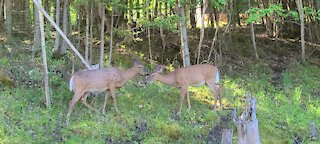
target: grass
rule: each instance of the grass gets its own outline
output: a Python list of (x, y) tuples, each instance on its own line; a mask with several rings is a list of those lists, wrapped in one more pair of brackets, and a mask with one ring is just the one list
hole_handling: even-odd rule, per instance
[[(18, 83), (16, 87), (0, 87), (0, 143), (109, 143), (163, 143), (208, 143), (208, 135), (215, 126), (234, 128), (234, 143), (236, 143), (236, 129), (232, 124), (222, 125), (222, 118), (229, 113), (223, 111), (213, 112), (213, 100), (210, 90), (205, 86), (189, 88), (191, 99), (191, 110), (187, 112), (187, 103), (184, 103), (181, 118), (177, 119), (174, 115), (178, 108), (179, 100), (179, 90), (173, 87), (156, 82), (150, 84), (144, 87), (138, 86), (139, 81), (144, 78), (139, 76), (117, 91), (117, 100), (119, 109), (121, 113), (117, 116), (111, 97), (108, 102), (106, 115), (92, 112), (80, 103), (76, 105), (71, 116), (71, 124), (66, 126), (66, 111), (73, 94), (69, 92), (67, 82), (62, 75), (50, 70), (50, 78), (52, 101), (52, 107), (46, 109), (45, 104), (44, 89), (42, 85), (42, 74), (35, 73), (42, 69), (39, 65), (33, 66), (22, 63), (31, 61), (20, 53), (15, 60), (5, 57), (0, 57), (0, 64), (15, 70)], [(320, 124), (320, 74), (320, 70), (317, 66), (296, 63), (282, 73), (282, 88), (276, 87), (271, 84), (272, 70), (262, 61), (255, 61), (234, 75), (226, 75), (222, 76), (223, 86), (223, 103), (226, 108), (236, 108), (242, 111), (245, 103), (245, 95), (248, 91), (257, 98), (257, 117), (259, 121), (259, 132), (262, 143), (270, 144), (277, 143), (292, 143), (296, 138), (300, 138), (303, 143), (320, 143), (320, 137), (316, 140), (309, 139), (309, 123), (314, 122), (319, 128)], [(103, 93), (89, 98), (88, 101), (101, 111), (104, 99)], [(63, 67), (64, 60), (57, 61), (49, 59), (50, 67), (56, 69)]]

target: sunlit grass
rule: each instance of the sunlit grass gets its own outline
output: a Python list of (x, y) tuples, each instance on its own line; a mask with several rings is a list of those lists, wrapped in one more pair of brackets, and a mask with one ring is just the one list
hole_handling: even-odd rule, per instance
[[(75, 107), (71, 117), (70, 126), (65, 123), (68, 104), (74, 94), (68, 91), (67, 83), (58, 76), (51, 75), (52, 79), (52, 108), (45, 108), (44, 92), (42, 87), (27, 87), (23, 85), (13, 88), (0, 88), (0, 143), (105, 143), (109, 140), (118, 143), (206, 143), (209, 132), (215, 126), (234, 128), (234, 135), (236, 139), (236, 129), (232, 124), (227, 126), (221, 124), (221, 117), (229, 113), (222, 111), (214, 112), (213, 107), (214, 101), (212, 93), (207, 86), (193, 87), (189, 88), (191, 107), (190, 111), (187, 110), (187, 103), (185, 98), (180, 119), (173, 116), (178, 109), (180, 89), (157, 82), (152, 83), (144, 87), (137, 84), (144, 78), (138, 77), (128, 83), (122, 88), (117, 90), (117, 101), (120, 114), (116, 114), (112, 97), (109, 98), (106, 115), (101, 114), (104, 100), (104, 94), (89, 97), (88, 102), (100, 110), (99, 114), (89, 110), (79, 102)], [(319, 128), (320, 124), (320, 110), (319, 89), (320, 69), (314, 66), (298, 64), (282, 73), (283, 89), (273, 86), (270, 82), (272, 71), (262, 62), (258, 62), (247, 67), (245, 71), (241, 71), (235, 75), (226, 75), (222, 76), (223, 104), (225, 109), (238, 109), (239, 113), (243, 111), (245, 103), (245, 96), (248, 92), (257, 98), (257, 117), (259, 121), (259, 130), (262, 143), (293, 143), (294, 137), (301, 137), (304, 143), (320, 143), (309, 139), (309, 123), (314, 122)], [(0, 62), (5, 65), (9, 63), (8, 58), (1, 58)], [(56, 66), (63, 62), (51, 62)], [(146, 124), (145, 128), (141, 128), (139, 124)], [(40, 78), (35, 76), (35, 80)]]

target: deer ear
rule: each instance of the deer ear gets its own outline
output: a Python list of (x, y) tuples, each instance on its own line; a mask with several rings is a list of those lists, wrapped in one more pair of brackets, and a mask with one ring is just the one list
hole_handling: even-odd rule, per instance
[(165, 67), (164, 65), (158, 65), (156, 69), (158, 72), (162, 72)]
[(134, 64), (137, 65), (139, 64), (139, 59), (137, 58), (134, 59)]

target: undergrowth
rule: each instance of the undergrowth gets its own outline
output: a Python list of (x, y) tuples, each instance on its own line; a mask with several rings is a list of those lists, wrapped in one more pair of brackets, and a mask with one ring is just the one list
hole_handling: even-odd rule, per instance
[[(231, 124), (221, 126), (222, 117), (229, 114), (223, 111), (213, 112), (213, 98), (209, 89), (204, 86), (190, 88), (191, 104), (191, 110), (187, 112), (187, 103), (184, 103), (180, 119), (175, 116), (179, 102), (179, 89), (157, 82), (152, 83), (144, 87), (139, 84), (145, 77), (139, 76), (128, 82), (126, 86), (117, 90), (117, 100), (120, 114), (116, 114), (112, 99), (108, 101), (106, 114), (92, 112), (80, 103), (77, 103), (71, 116), (70, 126), (65, 123), (68, 104), (74, 94), (68, 91), (67, 77), (54, 70), (63, 67), (64, 59), (57, 61), (49, 58), (50, 70), (49, 70), (52, 100), (52, 105), (49, 109), (45, 107), (45, 100), (40, 63), (42, 59), (36, 59), (33, 66), (23, 63), (32, 61), (19, 53), (15, 59), (0, 57), (0, 64), (8, 69), (15, 69), (18, 85), (14, 87), (0, 87), (0, 143), (149, 143), (208, 143), (208, 135), (215, 126), (234, 128), (234, 143), (236, 143), (236, 128)], [(262, 143), (292, 143), (299, 138), (304, 143), (320, 143), (320, 138), (315, 140), (310, 137), (309, 124), (313, 122), (320, 127), (320, 81), (320, 69), (312, 65), (295, 63), (293, 67), (282, 72), (282, 80), (283, 86), (279, 88), (271, 84), (272, 71), (263, 60), (253, 62), (235, 75), (223, 75), (222, 79), (224, 108), (229, 109), (235, 108), (242, 112), (245, 102), (245, 94), (248, 92), (257, 98), (257, 117), (259, 121), (259, 132)], [(101, 111), (104, 100), (104, 94), (94, 94), (88, 98), (89, 103)]]

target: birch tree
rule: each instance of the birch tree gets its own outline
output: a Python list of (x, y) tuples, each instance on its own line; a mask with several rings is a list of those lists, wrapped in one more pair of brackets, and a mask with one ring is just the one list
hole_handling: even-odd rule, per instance
[(100, 68), (101, 68), (105, 67), (103, 66), (104, 64), (104, 27), (105, 23), (104, 25), (105, 13), (105, 7), (104, 3), (101, 3), (101, 24), (100, 39), (101, 40), (100, 47)]
[(185, 9), (185, 3), (181, 1), (179, 1), (179, 5), (180, 15), (181, 19), (180, 17), (180, 25), (181, 29), (180, 27), (181, 37), (181, 45), (183, 53), (184, 66), (189, 66), (191, 65), (190, 60), (189, 50), (188, 43), (188, 36), (186, 26)]
[(302, 48), (301, 55), (302, 61), (304, 62), (306, 61), (305, 54), (305, 37), (304, 26), (305, 28), (304, 23), (304, 16), (303, 5), (302, 0), (297, 0), (297, 4), (299, 13), (300, 22), (300, 26), (301, 30), (300, 29), (301, 37), (301, 50)]
[[(34, 12), (37, 13), (38, 17), (35, 17), (35, 23), (38, 23), (39, 25), (40, 26), (35, 28), (39, 28), (40, 36), (42, 55), (43, 67), (44, 73), (45, 91), (46, 102), (46, 106), (49, 107), (51, 106), (51, 97), (49, 93), (49, 89), (50, 89), (49, 85), (48, 70), (47, 64), (45, 40), (44, 25), (44, 21), (43, 16), (40, 11), (36, 8)], [(41, 0), (36, 0), (40, 5), (41, 5)]]
[(12, 37), (12, 8), (11, 10), (12, 6), (12, 1), (10, 0), (5, 0), (5, 9), (6, 7), (5, 16), (5, 25), (6, 35), (8, 39), (11, 39)]
[[(60, 25), (60, 0), (56, 0), (56, 10), (55, 14), (56, 24), (59, 25)], [(58, 52), (60, 48), (60, 36), (57, 30), (55, 34), (56, 38), (55, 39), (54, 52)]]

